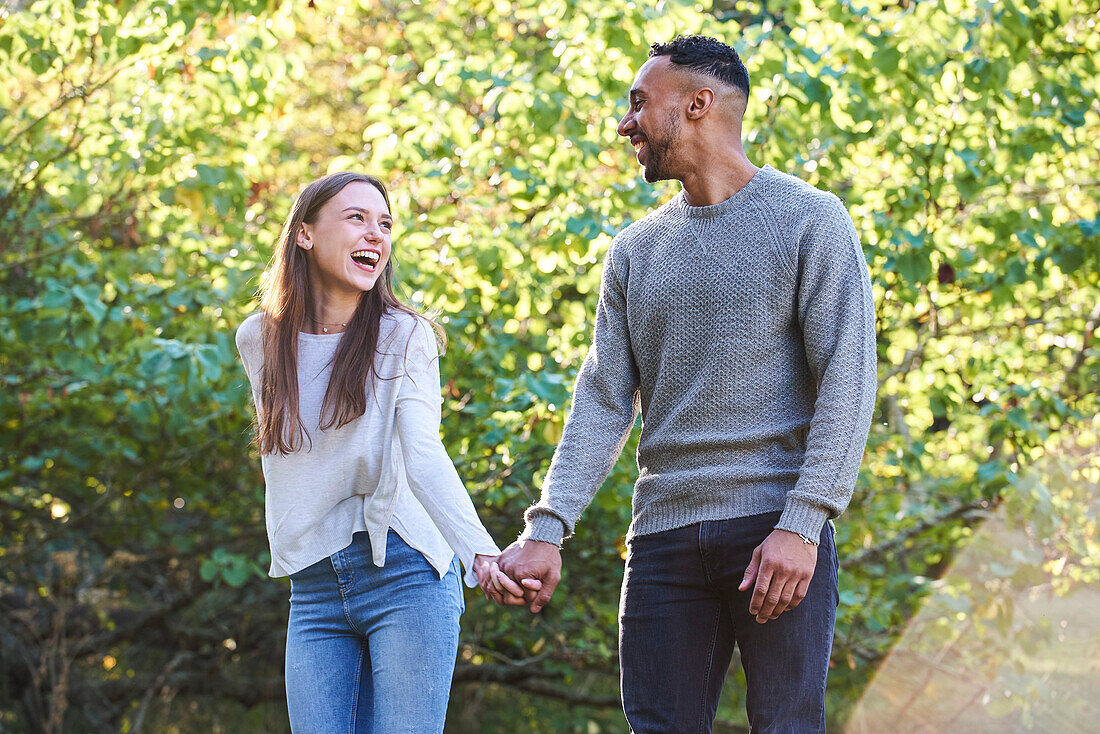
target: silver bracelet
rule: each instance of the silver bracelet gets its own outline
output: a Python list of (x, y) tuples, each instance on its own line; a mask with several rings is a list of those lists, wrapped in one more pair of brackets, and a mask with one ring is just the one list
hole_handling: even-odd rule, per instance
[(797, 532), (798, 537), (800, 537), (804, 543), (804, 544), (816, 546), (820, 543), (812, 539), (807, 536)]

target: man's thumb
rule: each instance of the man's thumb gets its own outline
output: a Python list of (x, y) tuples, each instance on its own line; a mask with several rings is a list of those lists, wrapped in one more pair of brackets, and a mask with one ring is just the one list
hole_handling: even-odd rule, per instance
[(760, 566), (761, 551), (761, 547), (757, 546), (754, 550), (751, 560), (746, 569), (741, 583), (738, 589), (743, 591), (751, 586), (755, 580)]

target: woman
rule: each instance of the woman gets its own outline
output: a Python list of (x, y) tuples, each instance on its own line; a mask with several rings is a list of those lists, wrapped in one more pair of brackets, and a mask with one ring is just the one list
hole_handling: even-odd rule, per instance
[(516, 603), (523, 591), (494, 568), (499, 549), (484, 528), (439, 438), (441, 404), (437, 344), (432, 324), (398, 301), (391, 287), (391, 212), (385, 187), (377, 178), (355, 173), (337, 173), (310, 183), (294, 203), (261, 288), (261, 312), (246, 319), (235, 339), (252, 387), (258, 418), (258, 439), (266, 487), (265, 514), (271, 553), (270, 576), (291, 576), (291, 594), (286, 653), (286, 685), (291, 728), (297, 732), (442, 732), (457, 646), (459, 617), (464, 608), (458, 560), (466, 567), (466, 584), (479, 583), (491, 599)]

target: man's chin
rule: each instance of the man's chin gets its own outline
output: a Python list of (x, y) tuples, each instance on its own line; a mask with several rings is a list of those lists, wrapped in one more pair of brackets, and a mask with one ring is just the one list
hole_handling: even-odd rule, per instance
[(651, 167), (643, 166), (643, 178), (648, 183), (654, 183), (665, 180), (668, 180), (669, 177), (659, 170)]

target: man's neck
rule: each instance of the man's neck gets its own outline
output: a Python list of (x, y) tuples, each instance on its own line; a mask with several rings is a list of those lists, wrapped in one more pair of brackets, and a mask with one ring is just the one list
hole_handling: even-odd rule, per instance
[(728, 199), (747, 185), (759, 169), (750, 162), (741, 148), (718, 151), (702, 151), (705, 155), (698, 163), (690, 168), (690, 172), (678, 179), (682, 184), (686, 203), (691, 206), (701, 207), (717, 204)]

